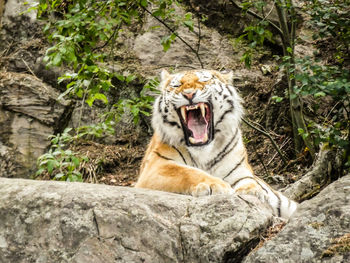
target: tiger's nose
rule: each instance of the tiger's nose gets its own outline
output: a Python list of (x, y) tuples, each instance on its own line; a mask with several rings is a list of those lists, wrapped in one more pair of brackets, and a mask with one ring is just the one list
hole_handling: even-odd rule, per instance
[(185, 97), (190, 100), (192, 100), (196, 93), (196, 91), (192, 90), (187, 90), (189, 91), (184, 90), (183, 95)]

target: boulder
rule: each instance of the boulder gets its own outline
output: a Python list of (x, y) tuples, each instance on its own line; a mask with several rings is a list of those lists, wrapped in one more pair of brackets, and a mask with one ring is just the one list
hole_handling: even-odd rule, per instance
[(350, 262), (350, 173), (328, 186), (312, 199), (302, 203), (283, 230), (272, 239), (264, 244), (261, 248), (247, 256), (243, 262), (247, 263), (254, 262)]
[(11, 155), (16, 156), (10, 160), (16, 169), (3, 169), (9, 163), (1, 164), (0, 176), (9, 177), (26, 177), (34, 171), (36, 164), (36, 159), (46, 151), (50, 143), (48, 136), (60, 131), (65, 125), (70, 117), (72, 107), (68, 101), (57, 99), (59, 94), (55, 89), (45, 84), (39, 79), (31, 75), (11, 72), (0, 73), (0, 156), (4, 159)]
[(270, 210), (264, 207), (256, 198), (249, 196), (221, 195), (196, 198), (188, 196), (148, 190), (89, 184), (0, 178), (0, 262), (166, 262), (238, 262), (259, 240), (260, 235), (271, 223), (273, 218)]

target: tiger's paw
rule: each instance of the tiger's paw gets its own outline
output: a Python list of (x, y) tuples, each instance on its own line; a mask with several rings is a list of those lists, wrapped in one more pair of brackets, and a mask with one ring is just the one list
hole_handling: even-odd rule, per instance
[(242, 194), (253, 195), (257, 197), (261, 200), (264, 201), (266, 195), (264, 191), (257, 183), (253, 182), (249, 182), (249, 183), (244, 184), (234, 189), (234, 193), (238, 194)]
[(196, 197), (203, 196), (211, 195), (224, 194), (234, 194), (233, 190), (229, 184), (219, 179), (215, 182), (202, 182), (195, 186), (191, 193), (191, 195)]

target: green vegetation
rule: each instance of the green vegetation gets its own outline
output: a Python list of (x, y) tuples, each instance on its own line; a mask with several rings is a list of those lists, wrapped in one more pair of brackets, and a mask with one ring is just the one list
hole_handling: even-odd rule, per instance
[[(310, 16), (309, 25), (314, 31), (313, 39), (321, 41), (334, 41), (336, 45), (331, 64), (324, 64), (316, 58), (321, 54), (315, 54), (315, 58), (307, 57), (298, 57), (295, 53), (295, 45), (298, 39), (296, 28), (298, 19), (295, 8), (291, 0), (281, 1), (276, 1), (268, 7), (268, 1), (254, 1), (248, 0), (238, 4), (234, 1), (230, 1), (233, 5), (242, 10), (242, 12), (255, 18), (252, 25), (246, 27), (241, 38), (249, 41), (249, 47), (253, 49), (259, 45), (263, 45), (266, 41), (275, 42), (276, 37), (280, 38), (283, 50), (283, 58), (276, 56), (280, 63), (280, 67), (285, 70), (288, 82), (287, 100), (289, 99), (295, 147), (297, 153), (304, 149), (308, 150), (313, 158), (321, 142), (333, 147), (343, 149), (344, 164), (347, 169), (350, 165), (350, 85), (349, 64), (348, 60), (350, 44), (350, 19), (348, 15), (350, 8), (350, 1), (336, 1), (316, 0), (308, 1), (300, 11)], [(335, 104), (332, 110), (320, 124), (310, 120), (306, 125), (302, 104), (302, 99), (309, 96), (314, 96), (314, 107), (319, 108), (322, 103), (320, 99), (326, 96), (332, 98)], [(251, 51), (247, 50), (241, 58), (249, 68), (251, 62)], [(279, 25), (275, 24), (269, 17), (274, 7), (277, 13)], [(275, 102), (282, 102), (283, 97), (274, 96)], [(319, 47), (315, 46), (315, 51)]]
[(36, 174), (36, 176), (46, 173), (55, 180), (74, 181), (82, 181), (82, 175), (80, 171), (80, 166), (83, 162), (87, 162), (88, 158), (80, 155), (66, 148), (67, 145), (77, 139), (77, 138), (70, 135), (71, 128), (66, 128), (62, 134), (52, 135), (51, 138), (51, 147), (49, 152), (39, 157), (38, 164), (39, 168)]

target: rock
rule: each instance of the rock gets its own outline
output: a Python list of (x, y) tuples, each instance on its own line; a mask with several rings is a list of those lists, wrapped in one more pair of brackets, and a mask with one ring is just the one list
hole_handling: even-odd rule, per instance
[[(281, 232), (275, 237), (264, 244), (261, 248), (247, 256), (243, 262), (247, 263), (254, 262), (350, 262), (350, 239), (349, 235), (350, 231), (350, 173), (328, 186), (312, 199), (301, 204), (296, 212)], [(339, 239), (347, 242), (340, 242)]]
[[(147, 72), (151, 75), (159, 74), (161, 68), (172, 68), (177, 71), (201, 68), (199, 61), (194, 52), (178, 38), (173, 41), (169, 50), (165, 53), (161, 44), (162, 38), (171, 34), (154, 18), (149, 15), (145, 17), (145, 22), (142, 29), (135, 39), (132, 47), (133, 53), (138, 61), (140, 61), (142, 68), (141, 72)], [(217, 30), (209, 28), (202, 24), (200, 31), (201, 35), (200, 47), (198, 51), (204, 68), (223, 69), (231, 69), (236, 68), (239, 63), (239, 56), (233, 56), (241, 51), (235, 50), (229, 38), (219, 34)], [(186, 28), (180, 27), (176, 32), (195, 50), (197, 49), (198, 41), (197, 33), (191, 32)], [(176, 11), (178, 15), (184, 15), (185, 10), (177, 7)], [(194, 31), (198, 32), (196, 25)], [(151, 28), (159, 27), (156, 30)]]
[(28, 17), (33, 23), (36, 19), (36, 12), (33, 10), (24, 14), (21, 14), (26, 11), (30, 8), (30, 7), (35, 5), (38, 1), (36, 0), (22, 1), (24, 0), (7, 0), (5, 5), (4, 8), (3, 19), (3, 23), (8, 23), (11, 19), (13, 17), (17, 17), (22, 15)]
[(65, 125), (70, 116), (72, 109), (69, 102), (57, 99), (59, 93), (51, 87), (45, 84), (40, 80), (30, 75), (17, 73), (0, 73), (0, 145), (3, 145), (4, 149), (0, 155), (9, 155), (11, 152), (15, 157), (11, 160), (17, 169), (11, 170), (4, 169), (5, 164), (1, 164), (1, 172), (0, 176), (9, 177), (26, 177), (34, 170), (36, 163), (36, 159), (45, 152), (49, 144), (48, 136), (60, 131)]
[(240, 197), (223, 195), (195, 198), (188, 196), (150, 190), (77, 183), (37, 181), (0, 178), (0, 262), (199, 262), (234, 262), (230, 259), (240, 259), (256, 244), (262, 231), (272, 223), (272, 213), (253, 197), (245, 196)]
[(310, 198), (320, 192), (321, 189), (330, 182), (336, 180), (341, 172), (341, 166), (342, 168), (341, 159), (341, 153), (325, 148), (321, 149), (317, 155), (315, 160), (312, 166), (306, 174), (302, 176), (302, 178), (290, 185), (284, 190), (281, 191), (288, 197), (293, 200), (300, 202)]

